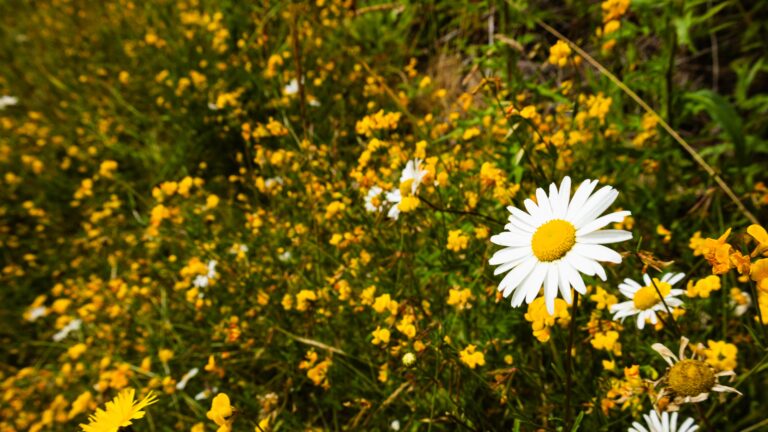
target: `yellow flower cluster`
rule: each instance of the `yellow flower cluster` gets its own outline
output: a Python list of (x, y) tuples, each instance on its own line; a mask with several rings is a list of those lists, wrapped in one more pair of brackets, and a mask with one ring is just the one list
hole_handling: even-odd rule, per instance
[(570, 315), (568, 311), (568, 305), (562, 298), (555, 298), (555, 315), (548, 314), (544, 297), (538, 297), (528, 305), (527, 311), (524, 318), (531, 323), (534, 337), (541, 342), (545, 342), (549, 341), (552, 327), (557, 324), (564, 328), (570, 321)]
[(466, 364), (470, 369), (474, 369), (478, 366), (482, 366), (485, 365), (485, 359), (484, 355), (481, 351), (477, 351), (475, 345), (471, 344), (464, 349), (459, 353), (459, 357), (462, 363)]

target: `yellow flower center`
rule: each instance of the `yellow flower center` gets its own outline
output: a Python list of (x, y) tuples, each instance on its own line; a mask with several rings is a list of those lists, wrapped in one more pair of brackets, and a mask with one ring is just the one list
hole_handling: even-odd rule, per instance
[(554, 219), (540, 226), (533, 235), (531, 245), (534, 255), (541, 261), (554, 261), (565, 255), (576, 244), (576, 229), (571, 223), (560, 219)]
[(711, 367), (703, 361), (690, 359), (680, 360), (669, 369), (668, 382), (669, 386), (677, 395), (694, 397), (702, 393), (709, 392), (716, 383), (716, 378)]
[(402, 196), (406, 196), (411, 195), (412, 191), (412, 185), (414, 181), (414, 179), (409, 179), (402, 182), (401, 183), (399, 187)]
[[(657, 292), (653, 284), (640, 288), (634, 295), (633, 301), (636, 308), (642, 310), (646, 310), (651, 308), (660, 302), (659, 294)], [(653, 280), (664, 298), (671, 292), (671, 285), (665, 282), (662, 282), (655, 278)]]

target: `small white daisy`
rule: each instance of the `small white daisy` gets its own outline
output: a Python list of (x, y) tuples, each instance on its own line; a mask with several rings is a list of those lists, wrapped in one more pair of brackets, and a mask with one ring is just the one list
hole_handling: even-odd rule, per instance
[(299, 92), (299, 84), (298, 80), (294, 78), (285, 86), (283, 90), (284, 94), (289, 95), (293, 95)]
[[(648, 320), (654, 325), (658, 322), (657, 312), (667, 312), (664, 303), (671, 308), (682, 306), (683, 302), (677, 297), (685, 292), (681, 289), (675, 289), (671, 287), (684, 278), (684, 273), (665, 273), (660, 280), (656, 277), (652, 280), (648, 274), (643, 274), (644, 287), (637, 282), (628, 278), (618, 285), (620, 291), (629, 301), (612, 305), (610, 310), (614, 315), (613, 319), (623, 321), (627, 316), (637, 315), (637, 327), (642, 330)], [(656, 290), (657, 286), (663, 296), (664, 302), (661, 301)]]
[(391, 205), (387, 216), (392, 219), (397, 220), (400, 214), (399, 205), (402, 200), (403, 196), (415, 195), (423, 179), (428, 174), (428, 170), (422, 169), (420, 159), (414, 159), (408, 161), (401, 174), (399, 188), (386, 193), (385, 198)]
[(381, 210), (382, 206), (381, 200), (379, 198), (383, 191), (379, 186), (372, 186), (369, 190), (365, 198), (365, 209), (369, 212), (377, 212)]
[(193, 281), (193, 286), (200, 288), (204, 288), (208, 286), (211, 279), (215, 278), (217, 274), (215, 270), (216, 266), (218, 261), (212, 260), (208, 262), (208, 270), (207, 274), (203, 275), (197, 275)]
[(73, 331), (79, 330), (81, 328), (82, 322), (80, 319), (73, 319), (59, 331), (53, 335), (52, 339), (57, 342), (59, 342), (63, 340)]
[(554, 183), (549, 186), (549, 196), (541, 187), (536, 190), (537, 204), (530, 199), (523, 201), (527, 212), (511, 206), (507, 208), (511, 214), (504, 232), (491, 237), (491, 242), (505, 247), (493, 255), (489, 261), (489, 265), (497, 265), (494, 275), (508, 272), (497, 288), (507, 297), (514, 292), (511, 303), (514, 308), (520, 306), (524, 301), (529, 304), (537, 297), (543, 284), (547, 309), (550, 314), (554, 314), (555, 299), (559, 290), (566, 302), (571, 303), (571, 286), (581, 295), (587, 292), (581, 273), (591, 276), (597, 275), (605, 282), (607, 275), (599, 262), (621, 263), (622, 259), (620, 254), (602, 245), (631, 239), (632, 233), (622, 230), (600, 229), (611, 223), (621, 222), (631, 212), (622, 211), (600, 216), (617, 198), (619, 192), (607, 185), (593, 194), (598, 180), (584, 180), (571, 198), (571, 180), (566, 175), (558, 189)]
[(647, 414), (643, 415), (648, 428), (638, 422), (633, 422), (632, 427), (628, 428), (628, 432), (696, 432), (699, 428), (692, 418), (687, 418), (682, 424), (678, 426), (678, 413), (674, 411), (671, 415), (667, 412), (663, 412), (660, 417), (656, 410), (652, 410)]
[(198, 374), (199, 370), (198, 368), (192, 368), (180, 379), (176, 385), (176, 389), (179, 390), (183, 390), (186, 386), (189, 380), (194, 377)]
[(2, 96), (0, 96), (0, 110), (4, 110), (7, 107), (16, 105), (18, 102), (18, 98), (12, 96), (6, 95)]

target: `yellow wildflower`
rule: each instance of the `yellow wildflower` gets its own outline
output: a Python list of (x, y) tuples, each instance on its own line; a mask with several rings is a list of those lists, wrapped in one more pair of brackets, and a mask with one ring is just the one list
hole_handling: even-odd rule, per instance
[(459, 354), (460, 360), (471, 369), (474, 369), (478, 366), (483, 366), (485, 362), (484, 354), (480, 351), (476, 351), (476, 345), (470, 344), (463, 350)]

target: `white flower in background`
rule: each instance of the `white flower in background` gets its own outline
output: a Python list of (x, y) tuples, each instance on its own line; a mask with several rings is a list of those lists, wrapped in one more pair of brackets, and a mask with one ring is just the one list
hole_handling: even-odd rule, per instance
[(53, 335), (52, 339), (57, 342), (59, 342), (63, 340), (73, 331), (79, 330), (81, 328), (82, 322), (80, 319), (73, 319), (59, 331)]
[(284, 87), (283, 92), (287, 95), (293, 95), (299, 92), (299, 85), (298, 80), (294, 78)]
[(489, 264), (499, 266), (494, 270), (495, 275), (508, 272), (498, 286), (505, 298), (514, 293), (510, 302), (514, 308), (525, 302), (529, 304), (537, 297), (543, 285), (546, 305), (549, 313), (554, 314), (558, 288), (565, 302), (572, 303), (571, 287), (581, 294), (586, 293), (586, 288), (580, 272), (591, 277), (596, 275), (605, 282), (607, 276), (600, 262), (620, 263), (623, 259), (619, 253), (603, 245), (631, 239), (632, 233), (622, 230), (600, 229), (611, 223), (621, 222), (631, 212), (621, 211), (600, 216), (617, 198), (619, 192), (607, 185), (593, 194), (598, 180), (584, 180), (571, 198), (571, 180), (567, 176), (562, 180), (559, 190), (554, 183), (550, 185), (548, 195), (541, 187), (536, 190), (537, 203), (528, 198), (523, 202), (527, 212), (511, 206), (509, 220), (504, 232), (491, 237), (491, 242), (504, 247), (491, 257)]
[(292, 257), (292, 255), (290, 251), (286, 251), (278, 255), (278, 259), (282, 262), (288, 262)]
[(213, 394), (219, 393), (218, 392), (218, 388), (216, 387), (211, 387), (213, 388), (203, 390), (194, 396), (194, 399), (200, 401), (198, 400), (203, 400), (208, 398)]
[(282, 177), (272, 177), (274, 178), (269, 178), (264, 181), (264, 186), (268, 189), (270, 189), (278, 185), (280, 185), (284, 184), (284, 181)]
[(652, 410), (647, 414), (643, 414), (647, 427), (637, 422), (633, 422), (632, 427), (628, 428), (628, 432), (696, 432), (699, 428), (692, 418), (687, 418), (683, 423), (678, 426), (678, 413), (674, 411), (671, 415), (667, 412), (663, 412), (660, 417), (656, 410)]
[(385, 198), (391, 205), (387, 216), (392, 219), (397, 220), (399, 216), (400, 212), (399, 206), (404, 196), (415, 195), (423, 179), (429, 172), (421, 167), (421, 159), (414, 159), (408, 161), (401, 174), (399, 188), (386, 193)]
[(18, 102), (18, 98), (12, 96), (6, 95), (2, 96), (0, 96), (0, 110), (4, 110), (7, 107), (16, 105)]
[(424, 177), (428, 174), (427, 170), (422, 169), (420, 159), (414, 159), (408, 161), (401, 174), (400, 180), (401, 190), (410, 184), (411, 194), (415, 194)]
[(397, 220), (400, 214), (399, 205), (402, 200), (402, 195), (399, 189), (394, 190), (386, 193), (385, 197), (388, 202), (392, 204), (388, 212), (387, 216), (392, 219)]
[(382, 207), (381, 199), (380, 201), (379, 197), (383, 191), (379, 186), (372, 186), (369, 190), (365, 198), (365, 209), (369, 212), (376, 212), (381, 211)]
[(193, 286), (200, 288), (204, 288), (208, 286), (211, 279), (215, 278), (217, 274), (215, 270), (216, 265), (218, 261), (212, 260), (208, 264), (208, 273), (205, 275), (197, 275), (193, 281)]
[(748, 311), (752, 304), (752, 299), (750, 293), (735, 287), (731, 289), (731, 290), (729, 303), (734, 310), (735, 316), (741, 316)]
[(183, 390), (186, 386), (189, 380), (194, 377), (198, 374), (199, 370), (198, 368), (194, 368), (190, 370), (178, 381), (176, 385), (176, 389), (179, 390)]
[(42, 317), (46, 315), (48, 310), (45, 306), (38, 306), (28, 310), (26, 317), (27, 321), (33, 322)]
[(207, 105), (208, 109), (214, 111), (219, 110), (219, 108), (215, 103), (209, 102)]
[[(614, 315), (613, 319), (622, 321), (629, 316), (637, 315), (637, 327), (642, 330), (648, 320), (654, 325), (658, 322), (657, 312), (666, 312), (665, 302), (670, 309), (684, 305), (678, 297), (685, 292), (681, 289), (671, 289), (674, 285), (684, 278), (684, 273), (665, 273), (661, 279), (655, 278), (651, 279), (648, 274), (643, 274), (644, 287), (637, 282), (628, 278), (618, 286), (622, 294), (631, 300), (612, 305), (610, 310)], [(664, 302), (660, 299), (656, 287), (662, 295)]]
[(393, 420), (390, 425), (390, 428), (394, 431), (399, 431), (401, 426), (399, 420)]

